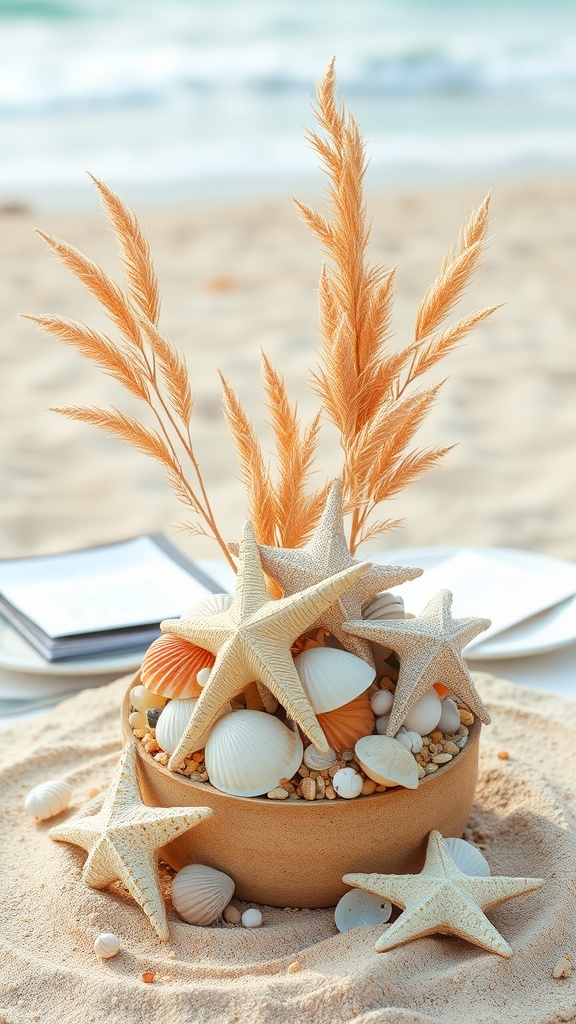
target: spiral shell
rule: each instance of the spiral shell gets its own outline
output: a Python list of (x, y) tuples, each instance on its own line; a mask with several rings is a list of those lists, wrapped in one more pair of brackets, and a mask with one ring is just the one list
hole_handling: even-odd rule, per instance
[(234, 893), (235, 883), (230, 877), (221, 871), (202, 864), (192, 864), (181, 869), (172, 880), (172, 903), (179, 916), (188, 923), (198, 926), (206, 926), (212, 924), (221, 914), (228, 905)]
[(279, 719), (264, 712), (248, 710), (239, 710), (222, 718), (215, 723), (207, 739), (205, 751), (205, 763), (210, 781), (215, 788), (231, 795), (246, 797), (263, 795), (278, 787), (280, 779), (292, 777), (302, 763), (303, 746), (298, 731), (288, 728)]
[(67, 782), (60, 780), (50, 780), (33, 788), (26, 796), (24, 806), (26, 814), (39, 820), (46, 820), (59, 814), (68, 807), (72, 797), (72, 789)]
[(178, 636), (167, 632), (152, 643), (145, 654), (140, 673), (141, 680), (146, 687), (155, 694), (170, 698), (186, 699), (200, 696), (201, 688), (196, 679), (197, 673), (205, 668), (211, 669), (216, 659), (212, 653)]
[(373, 732), (375, 720), (368, 695), (364, 692), (347, 704), (332, 711), (317, 716), (320, 725), (330, 746), (335, 750), (341, 752), (354, 748), (355, 743), (362, 737), (369, 735)]
[(101, 933), (96, 939), (94, 943), (94, 953), (103, 959), (108, 959), (113, 957), (119, 952), (121, 944), (119, 938), (115, 935), (111, 933)]

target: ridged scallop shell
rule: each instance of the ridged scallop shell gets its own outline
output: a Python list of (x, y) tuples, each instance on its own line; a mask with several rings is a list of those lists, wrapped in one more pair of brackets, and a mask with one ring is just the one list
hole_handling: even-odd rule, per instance
[(94, 950), (97, 955), (103, 959), (108, 959), (113, 957), (119, 952), (121, 944), (119, 938), (112, 933), (101, 933), (96, 939), (94, 943)]
[(390, 902), (378, 896), (356, 889), (352, 889), (341, 898), (335, 909), (335, 924), (340, 932), (345, 932), (350, 929), (370, 925), (381, 925), (387, 923), (392, 913), (392, 906)]
[(246, 797), (259, 796), (269, 792), (276, 788), (282, 778), (291, 778), (302, 763), (303, 747), (298, 731), (288, 728), (277, 718), (260, 711), (238, 710), (216, 722), (209, 735), (205, 750), (205, 763), (210, 781), (215, 788), (231, 795)]
[(200, 696), (201, 689), (196, 680), (197, 672), (204, 668), (212, 668), (215, 658), (212, 653), (180, 637), (167, 632), (152, 643), (145, 654), (140, 672), (142, 683), (153, 693), (166, 697), (183, 699)]
[(35, 787), (27, 794), (24, 804), (25, 812), (38, 820), (46, 820), (59, 814), (68, 807), (72, 797), (72, 790), (69, 784), (62, 780), (50, 780)]
[(449, 853), (459, 869), (465, 874), (472, 876), (483, 877), (487, 877), (491, 875), (490, 867), (487, 860), (477, 848), (463, 839), (449, 837), (445, 841)]
[(349, 703), (367, 689), (375, 678), (375, 670), (363, 660), (348, 652), (326, 647), (318, 647), (304, 651), (295, 658), (295, 666), (313, 709), (316, 714), (324, 714)]
[(356, 760), (366, 773), (373, 781), (390, 787), (399, 785), (412, 789), (416, 789), (418, 785), (418, 775), (416, 759), (405, 748), (400, 742), (387, 736), (374, 735), (359, 740), (355, 747)]
[(393, 594), (389, 592), (382, 592), (377, 594), (368, 602), (362, 607), (362, 618), (367, 619), (403, 619), (405, 615), (404, 602), (401, 596)]
[(228, 875), (211, 867), (199, 864), (192, 864), (183, 868), (175, 875), (172, 885), (172, 903), (179, 916), (188, 923), (198, 926), (207, 926), (216, 921), (230, 901), (234, 893), (235, 883)]
[(330, 712), (318, 715), (318, 721), (330, 746), (339, 753), (352, 748), (360, 738), (370, 735), (374, 730), (375, 717), (371, 709), (369, 697), (366, 693), (362, 693), (352, 701), (345, 705)]
[(213, 594), (198, 600), (185, 611), (182, 618), (189, 618), (206, 617), (224, 612), (231, 606), (233, 599), (229, 594)]
[[(177, 748), (188, 725), (198, 699), (184, 699), (182, 700), (172, 700), (168, 702), (159, 717), (156, 726), (156, 741), (164, 752), (172, 754)], [(210, 731), (206, 730), (198, 740), (190, 753), (203, 749)], [(220, 716), (226, 714), (231, 710), (227, 703), (219, 712)]]

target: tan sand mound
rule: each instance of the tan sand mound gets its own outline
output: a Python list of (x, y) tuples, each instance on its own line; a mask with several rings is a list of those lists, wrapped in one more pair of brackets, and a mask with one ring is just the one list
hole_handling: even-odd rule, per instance
[[(576, 789), (576, 704), (480, 675), (480, 690), (493, 716), (494, 725), (483, 731), (479, 787), (467, 837), (483, 848), (494, 874), (544, 876), (545, 888), (495, 909), (489, 916), (515, 950), (508, 962), (456, 939), (438, 936), (419, 940), (385, 954), (373, 953), (373, 944), (381, 929), (369, 927), (338, 935), (331, 911), (287, 911), (264, 908), (264, 926), (259, 930), (225, 927), (202, 929), (186, 925), (169, 909), (171, 942), (157, 941), (146, 918), (119, 886), (107, 892), (93, 891), (80, 882), (84, 851), (48, 840), (49, 822), (37, 826), (23, 815), (23, 798), (30, 787), (53, 776), (67, 779), (75, 789), (70, 814), (108, 782), (120, 745), (119, 711), (126, 681), (74, 697), (44, 717), (3, 732), (0, 765), (2, 824), (0, 835), (0, 1017), (1, 1024), (124, 1024), (140, 1021), (150, 1024), (298, 1024), (401, 1024), (496, 1024), (570, 1021), (576, 1019), (576, 978), (554, 980), (552, 970), (564, 952), (574, 954), (576, 826), (573, 814)], [(94, 938), (104, 930), (119, 935), (123, 948), (116, 958), (102, 963), (93, 952)], [(306, 836), (294, 854), (294, 871), (322, 872), (322, 864), (306, 864)], [(144, 984), (140, 976), (147, 969), (156, 973), (154, 984)], [(507, 761), (496, 757), (502, 748), (510, 753)]]

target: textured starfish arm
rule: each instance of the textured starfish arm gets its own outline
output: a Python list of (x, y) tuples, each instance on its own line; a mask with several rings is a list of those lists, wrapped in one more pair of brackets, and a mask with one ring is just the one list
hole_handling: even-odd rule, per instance
[(65, 822), (51, 828), (48, 834), (53, 841), (69, 843), (80, 847), (89, 852), (96, 844), (99, 838), (99, 834), (96, 828), (91, 825), (83, 825), (81, 820), (72, 819), (70, 822)]
[(448, 927), (443, 920), (442, 910), (436, 905), (434, 901), (430, 901), (429, 905), (425, 906), (418, 904), (409, 904), (400, 916), (376, 941), (374, 948), (376, 952), (385, 952), (399, 945), (415, 939), (433, 934), (443, 928), (448, 931)]
[(159, 939), (166, 942), (169, 937), (169, 932), (165, 906), (161, 891), (156, 853), (130, 848), (118, 856), (116, 877), (123, 882), (132, 897), (148, 917)]
[(121, 857), (115, 847), (106, 838), (102, 838), (90, 853), (84, 865), (82, 873), (82, 881), (91, 888), (98, 889), (103, 889), (121, 877), (122, 865)]
[(216, 615), (207, 622), (205, 619), (198, 621), (192, 618), (171, 619), (163, 621), (160, 625), (163, 632), (175, 635), (209, 651), (216, 655), (230, 633), (230, 625), (224, 618), (225, 613)]
[(503, 938), (474, 901), (465, 901), (461, 900), (455, 909), (448, 907), (448, 911), (445, 915), (445, 920), (438, 930), (448, 931), (482, 948), (495, 953), (505, 958), (510, 958), (514, 952), (508, 942)]
[(484, 909), (489, 909), (516, 897), (541, 888), (544, 884), (544, 879), (538, 878), (519, 878), (502, 876), (474, 877), (465, 876), (466, 880), (463, 885), (472, 898)]

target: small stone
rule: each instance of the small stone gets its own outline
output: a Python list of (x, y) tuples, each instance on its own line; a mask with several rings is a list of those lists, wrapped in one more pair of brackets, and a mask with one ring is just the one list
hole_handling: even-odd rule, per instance
[(427, 764), (424, 770), (426, 775), (432, 774), (434, 772), (438, 770), (439, 765), (432, 762), (428, 764)]
[(571, 977), (573, 970), (573, 965), (570, 957), (566, 955), (557, 962), (552, 972), (553, 979), (566, 979)]
[(325, 794), (327, 799), (332, 800), (336, 799), (337, 794), (332, 785), (328, 784), (326, 787), (326, 791)]
[(301, 969), (301, 965), (298, 961), (294, 961), (288, 966), (287, 971), (289, 973), (295, 973)]
[(177, 959), (177, 955), (175, 951), (170, 951), (167, 955), (168, 958), (173, 960)]
[(443, 733), (439, 730), (435, 730), (430, 733), (430, 738), (433, 744), (437, 744), (442, 742), (443, 738)]
[(325, 797), (326, 785), (324, 778), (322, 776), (318, 776), (316, 780), (316, 793), (315, 800), (323, 799)]
[(461, 750), (465, 747), (468, 741), (468, 735), (462, 735), (457, 737), (455, 741), (456, 744), (459, 748)]
[(333, 778), (339, 769), (339, 767), (338, 763), (334, 765), (328, 770), (328, 773), (329, 777)]
[(423, 778), (425, 775), (425, 771), (424, 767), (420, 764), (418, 764), (417, 767), (418, 776), (419, 780)]
[(380, 793), (382, 793), (386, 791), (388, 787), (386, 785), (382, 784), (378, 784), (377, 783), (375, 792)]
[(465, 709), (459, 709), (460, 718), (460, 722), (467, 727), (471, 726), (474, 721), (474, 716), (469, 710)]
[(365, 795), (370, 795), (375, 792), (376, 788), (376, 783), (371, 779), (366, 778), (363, 784), (362, 791), (362, 795), (367, 796)]
[(156, 975), (154, 971), (144, 971), (141, 976), (143, 983), (150, 984), (154, 982)]
[(256, 928), (262, 926), (262, 914), (257, 908), (248, 908), (241, 916), (242, 925), (246, 928)]
[(464, 736), (468, 737), (469, 733), (469, 730), (465, 725), (461, 724), (457, 731), (457, 735), (460, 736)]
[(267, 797), (272, 800), (282, 800), (286, 799), (289, 795), (288, 791), (282, 787), (278, 787), (267, 793)]
[(154, 755), (154, 759), (160, 764), (164, 766), (167, 766), (170, 754), (164, 752), (160, 752)]
[(239, 909), (231, 903), (223, 910), (223, 917), (226, 922), (231, 925), (239, 925), (242, 919), (242, 915)]
[(454, 756), (459, 753), (459, 748), (454, 741), (447, 741), (444, 745), (444, 751)]
[(497, 753), (497, 757), (501, 760), (508, 760), (509, 758), (509, 752), (506, 750), (502, 750)]
[(147, 724), (150, 729), (155, 729), (157, 724), (158, 719), (163, 709), (160, 707), (154, 707), (146, 710), (145, 715)]
[(309, 770), (303, 763), (298, 770), (298, 774), (301, 778), (305, 778), (309, 776)]
[(345, 751), (342, 754), (342, 758), (345, 762), (349, 762), (353, 760), (354, 756), (354, 752), (350, 749)]
[(311, 801), (315, 800), (316, 796), (316, 781), (311, 778), (303, 778), (301, 786), (302, 792), (304, 799)]
[(449, 753), (438, 753), (432, 757), (432, 763), (438, 765), (446, 764), (452, 760), (453, 755)]

